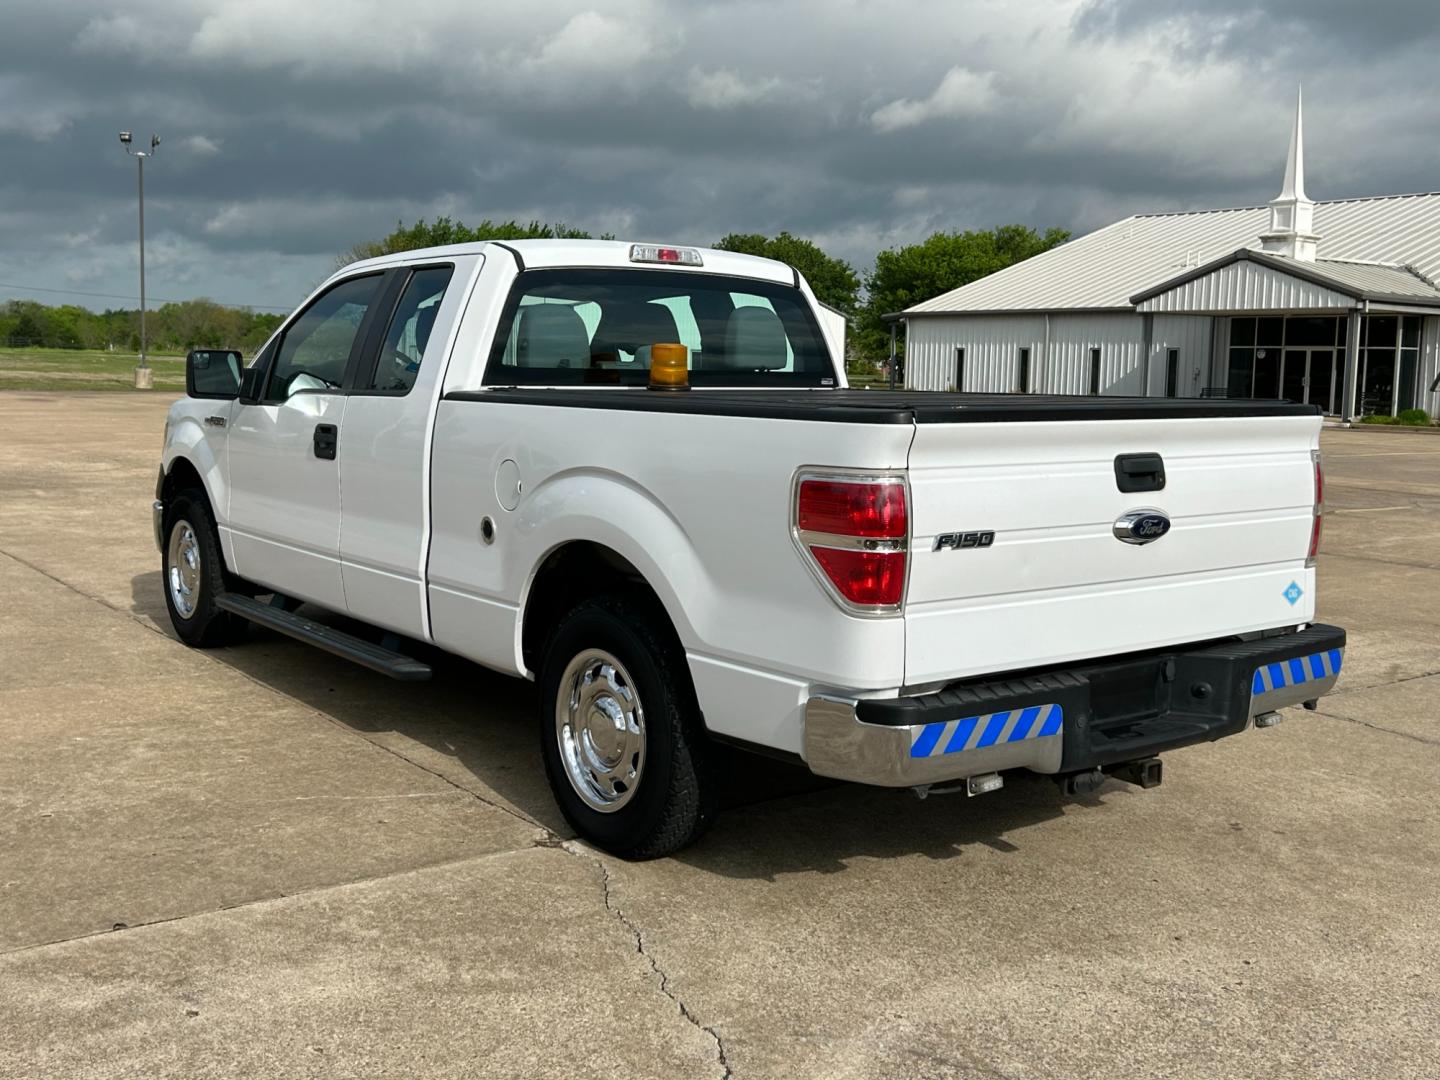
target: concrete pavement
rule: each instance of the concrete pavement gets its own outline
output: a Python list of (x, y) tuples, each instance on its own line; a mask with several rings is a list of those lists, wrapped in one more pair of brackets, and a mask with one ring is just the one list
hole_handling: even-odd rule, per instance
[(1113, 782), (1089, 799), (1063, 801), (1046, 780), (1017, 781), (981, 800), (942, 799), (824, 784), (768, 763), (737, 757), (734, 804), (708, 838), (673, 860), (627, 865), (573, 842), (553, 807), (537, 757), (530, 687), (453, 661), (429, 684), (404, 687), (273, 635), (207, 654), (184, 649), (168, 635), (148, 514), (165, 401), (147, 396), (0, 393), (0, 401), (0, 983), (0, 1077), (218, 1076), (1429, 1077), (1440, 1073), (1440, 857), (1440, 730), (1432, 694), (1440, 689), (1440, 440), (1373, 432), (1326, 432), (1329, 510), (1321, 566), (1321, 616), (1351, 630), (1345, 677), (1316, 715), (1292, 710), (1281, 727), (1167, 755), (1166, 785), (1147, 793)]

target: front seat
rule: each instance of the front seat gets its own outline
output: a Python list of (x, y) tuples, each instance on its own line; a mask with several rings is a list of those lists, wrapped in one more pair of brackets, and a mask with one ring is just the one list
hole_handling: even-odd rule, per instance
[(416, 346), (416, 360), (422, 359), (423, 355), (434, 326), (440, 305), (438, 301), (418, 310), (416, 316), (415, 336)]
[(723, 354), (720, 369), (734, 371), (781, 370), (789, 363), (788, 341), (779, 317), (772, 309), (755, 306), (735, 308), (728, 317), (725, 330)]
[(641, 348), (663, 342), (680, 342), (676, 321), (670, 309), (661, 304), (642, 301), (637, 302), (613, 301), (604, 306), (591, 347), (592, 353), (614, 353), (622, 350), (634, 356)]
[(588, 368), (590, 351), (589, 333), (582, 318), (571, 305), (537, 304), (521, 308), (518, 325), (516, 358), (518, 366), (536, 368)]

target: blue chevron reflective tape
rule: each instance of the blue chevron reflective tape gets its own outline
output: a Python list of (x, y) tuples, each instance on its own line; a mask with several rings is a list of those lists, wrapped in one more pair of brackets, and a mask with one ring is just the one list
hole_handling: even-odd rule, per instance
[(1342, 666), (1343, 650), (1332, 649), (1307, 656), (1264, 665), (1256, 669), (1252, 681), (1252, 694), (1256, 695), (1290, 686), (1294, 686), (1339, 674)]
[(915, 758), (933, 757), (996, 745), (1052, 736), (1060, 732), (1063, 721), (1063, 707), (1054, 703), (916, 726), (913, 730), (910, 757)]

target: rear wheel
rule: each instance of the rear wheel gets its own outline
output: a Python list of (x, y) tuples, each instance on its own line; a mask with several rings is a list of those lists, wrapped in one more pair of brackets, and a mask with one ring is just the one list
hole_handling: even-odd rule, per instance
[(547, 643), (541, 668), (540, 738), (547, 774), (556, 799), (567, 820), (582, 837), (615, 854), (636, 859), (654, 858), (673, 852), (695, 840), (713, 819), (713, 800), (703, 728), (683, 656), (661, 616), (629, 598), (611, 597), (585, 601), (561, 620)]
[(189, 646), (212, 647), (234, 642), (244, 633), (245, 621), (217, 608), (216, 601), (225, 590), (225, 575), (216, 530), (204, 494), (197, 490), (187, 490), (177, 494), (166, 506), (163, 518), (163, 536), (162, 577), (167, 609), (177, 636)]

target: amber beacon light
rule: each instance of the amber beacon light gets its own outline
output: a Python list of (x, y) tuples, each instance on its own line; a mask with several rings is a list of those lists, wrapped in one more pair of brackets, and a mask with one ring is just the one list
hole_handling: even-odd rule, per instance
[(681, 343), (657, 343), (652, 346), (649, 374), (649, 390), (689, 390), (688, 371), (688, 349)]

